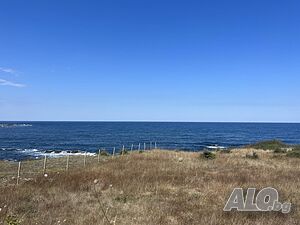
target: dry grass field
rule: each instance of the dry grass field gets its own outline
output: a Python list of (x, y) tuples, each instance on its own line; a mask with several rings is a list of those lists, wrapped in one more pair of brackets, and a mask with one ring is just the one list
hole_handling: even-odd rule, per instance
[[(21, 173), (20, 185), (15, 185), (16, 181), (12, 174), (8, 176), (2, 176), (0, 187), (0, 224), (48, 225), (52, 224), (77, 225), (110, 224), (143, 225), (188, 224), (245, 225), (252, 224), (267, 225), (300, 224), (300, 158), (290, 158), (282, 154), (276, 154), (268, 151), (248, 149), (238, 149), (228, 153), (216, 152), (216, 158), (211, 160), (200, 157), (200, 153), (155, 150), (142, 153), (135, 152), (122, 156), (114, 157), (103, 157), (98, 164), (96, 157), (88, 157), (85, 169), (82, 165), (82, 158), (71, 158), (69, 171), (65, 173), (65, 159), (50, 159), (47, 177), (40, 174), (43, 162), (38, 160), (24, 162), (22, 171), (30, 171), (34, 173)], [(288, 214), (283, 214), (279, 212), (227, 212), (223, 212), (223, 208), (230, 194), (235, 187), (247, 188), (252, 187), (259, 189), (271, 186), (279, 190), (280, 202), (292, 202), (292, 212)], [(0, 162), (1, 173), (16, 171), (16, 164), (9, 162)], [(257, 151), (259, 158), (253, 159), (245, 157), (247, 152)]]

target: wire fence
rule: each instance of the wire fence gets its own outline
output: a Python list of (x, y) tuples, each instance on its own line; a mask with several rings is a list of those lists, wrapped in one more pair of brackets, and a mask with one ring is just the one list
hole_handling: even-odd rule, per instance
[(157, 142), (152, 143), (151, 141), (149, 144), (143, 143), (143, 145), (140, 143), (135, 149), (133, 144), (128, 148), (123, 145), (121, 149), (116, 149), (115, 147), (109, 152), (104, 149), (100, 149), (97, 153), (93, 154), (86, 152), (82, 153), (79, 155), (74, 155), (71, 153), (67, 153), (63, 156), (56, 156), (49, 154), (44, 154), (43, 159), (36, 159), (20, 161), (19, 162), (13, 161), (2, 161), (0, 164), (0, 183), (7, 183), (8, 181), (13, 183), (19, 185), (21, 181), (25, 181), (29, 180), (38, 175), (48, 176), (48, 173), (53, 173), (66, 172), (73, 169), (84, 168), (88, 166), (96, 165), (110, 158), (123, 155), (131, 152), (142, 151), (146, 151), (150, 150), (157, 149)]

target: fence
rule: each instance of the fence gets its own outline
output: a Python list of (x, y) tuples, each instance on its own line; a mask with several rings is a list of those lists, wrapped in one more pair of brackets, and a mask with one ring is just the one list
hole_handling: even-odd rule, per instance
[(10, 161), (0, 161), (0, 182), (12, 181), (19, 186), (20, 181), (30, 179), (35, 176), (40, 175), (48, 176), (47, 172), (48, 173), (58, 172), (66, 172), (71, 169), (80, 168), (84, 168), (91, 165), (96, 165), (100, 163), (108, 157), (113, 157), (124, 154), (124, 152), (143, 151), (157, 149), (157, 144), (158, 143), (154, 142), (154, 149), (151, 142), (150, 142), (147, 149), (147, 144), (143, 142), (143, 149), (141, 150), (141, 143), (138, 144), (135, 150), (133, 143), (128, 149), (123, 145), (119, 152), (117, 154), (115, 146), (112, 150), (109, 155), (104, 149), (98, 151), (96, 155), (91, 155), (86, 152), (79, 155), (73, 155), (68, 153), (64, 156), (56, 157), (51, 157), (51, 154), (45, 154), (43, 158), (38, 160), (27, 160), (18, 162)]

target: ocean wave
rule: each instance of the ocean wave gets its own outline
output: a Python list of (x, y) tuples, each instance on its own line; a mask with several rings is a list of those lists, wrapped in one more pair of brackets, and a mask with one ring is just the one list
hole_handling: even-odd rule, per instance
[(70, 155), (71, 156), (78, 156), (83, 155), (92, 156), (96, 156), (96, 153), (86, 152), (74, 150), (75, 151), (64, 151), (57, 150), (53, 151), (46, 151), (42, 153), (42, 155), (46, 155), (52, 157), (57, 157)]
[(23, 149), (17, 148), (11, 148), (1, 147), (0, 150), (3, 151), (20, 151)]
[(224, 146), (214, 145), (210, 145), (205, 147), (208, 149), (226, 149), (226, 147)]
[(7, 128), (22, 127), (32, 127), (32, 124), (16, 124), (6, 123), (2, 123), (1, 125), (0, 123), (0, 128)]
[(45, 155), (49, 157), (60, 157), (69, 155), (72, 156), (78, 156), (83, 155), (92, 156), (96, 156), (96, 153), (89, 152), (85, 152), (80, 150), (47, 150), (29, 149), (25, 149), (21, 151), (22, 153), (30, 155), (37, 157), (45, 156)]
[(95, 156), (98, 154), (91, 152), (87, 152), (79, 150), (45, 150), (33, 148), (24, 148), (26, 149), (14, 148), (0, 147), (0, 159), (11, 160), (35, 159), (38, 159), (43, 157), (46, 156), (50, 158), (57, 158), (67, 156), (79, 156), (83, 155), (90, 156)]

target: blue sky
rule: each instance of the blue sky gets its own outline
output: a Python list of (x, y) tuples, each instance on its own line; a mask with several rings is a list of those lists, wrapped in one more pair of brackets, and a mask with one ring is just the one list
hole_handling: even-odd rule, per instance
[(299, 1), (271, 1), (267, 0), (237, 1), (210, 0), (204, 1), (149, 0), (65, 1), (32, 1), (0, 0), (0, 120), (45, 120), (156, 121), (233, 121), (300, 122), (300, 5)]

